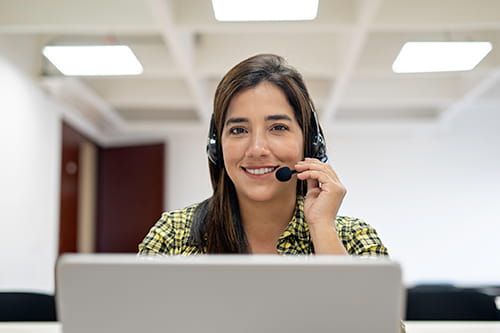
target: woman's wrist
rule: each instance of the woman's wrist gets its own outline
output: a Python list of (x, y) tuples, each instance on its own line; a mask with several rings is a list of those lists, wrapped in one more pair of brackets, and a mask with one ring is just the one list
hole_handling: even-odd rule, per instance
[(330, 220), (331, 221), (317, 221), (317, 220), (313, 222), (308, 222), (309, 229), (312, 235), (312, 233), (313, 233), (336, 232), (335, 224)]
[(318, 223), (310, 224), (309, 227), (311, 237), (314, 247), (316, 254), (348, 254), (344, 247), (339, 237), (333, 222), (327, 224), (323, 223)]

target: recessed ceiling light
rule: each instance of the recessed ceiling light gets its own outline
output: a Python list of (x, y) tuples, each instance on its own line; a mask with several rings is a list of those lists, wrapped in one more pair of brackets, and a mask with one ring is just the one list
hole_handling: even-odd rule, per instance
[(43, 52), (44, 56), (60, 71), (65, 75), (85, 76), (112, 75), (137, 75), (143, 73), (143, 67), (129, 47), (124, 45), (105, 45), (101, 46), (48, 46), (44, 47)]
[(300, 20), (312, 20), (316, 18), (318, 9), (318, 4), (319, 0), (212, 0), (213, 9), (215, 14), (215, 18), (219, 21), (277, 21)]
[(403, 46), (392, 66), (393, 71), (397, 73), (410, 73), (433, 72), (456, 71), (464, 71), (473, 69), (491, 50), (492, 46), (490, 42), (406, 42)]

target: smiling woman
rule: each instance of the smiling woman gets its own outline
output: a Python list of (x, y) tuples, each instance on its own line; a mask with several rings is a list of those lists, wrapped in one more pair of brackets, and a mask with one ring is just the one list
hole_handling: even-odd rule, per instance
[[(326, 254), (387, 255), (387, 250), (372, 227), (357, 218), (336, 216), (346, 191), (331, 165), (326, 163), (327, 159), (322, 131), (315, 114), (314, 106), (300, 73), (286, 63), (282, 57), (270, 54), (260, 54), (247, 59), (236, 65), (222, 79), (217, 88), (214, 99), (214, 110), (210, 126), (207, 148), (213, 195), (205, 201), (182, 209), (164, 213), (139, 246), (139, 254), (261, 253), (268, 254)], [(276, 173), (282, 166), (295, 171), (289, 181), (278, 181)]]

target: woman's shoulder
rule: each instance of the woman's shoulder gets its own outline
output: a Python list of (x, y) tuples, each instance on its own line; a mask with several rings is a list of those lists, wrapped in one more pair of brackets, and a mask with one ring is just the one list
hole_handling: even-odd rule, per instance
[(178, 254), (188, 251), (186, 250), (194, 251), (195, 247), (190, 245), (190, 235), (192, 222), (196, 209), (200, 204), (193, 204), (186, 207), (165, 212), (161, 216), (159, 220), (155, 223), (141, 243), (139, 245), (139, 254)]
[(166, 224), (168, 223), (170, 226), (178, 224), (179, 225), (190, 225), (197, 207), (199, 206), (199, 202), (194, 204), (190, 205), (183, 208), (171, 210), (169, 211), (163, 212), (158, 222), (159, 225)]
[(341, 235), (345, 233), (352, 234), (364, 234), (371, 233), (376, 235), (376, 230), (368, 223), (365, 220), (354, 217), (348, 216), (337, 216), (335, 223), (336, 229)]
[(388, 255), (387, 249), (383, 244), (376, 230), (369, 224), (363, 220), (358, 218), (346, 216), (338, 216), (335, 221), (336, 227), (339, 237), (350, 254), (361, 255)]
[(181, 208), (163, 212), (158, 220), (153, 227), (160, 234), (164, 237), (170, 236), (174, 233), (184, 232), (189, 233), (191, 228), (194, 216), (196, 209), (200, 204), (198, 203)]
[(368, 223), (361, 219), (355, 217), (347, 216), (337, 216), (335, 222), (338, 229), (336, 230), (348, 228), (351, 229), (371, 227)]

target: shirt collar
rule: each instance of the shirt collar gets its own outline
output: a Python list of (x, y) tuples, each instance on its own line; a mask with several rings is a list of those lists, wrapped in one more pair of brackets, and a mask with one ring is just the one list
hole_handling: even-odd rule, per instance
[(304, 197), (299, 195), (297, 197), (295, 211), (292, 219), (285, 230), (281, 235), (280, 239), (286, 238), (290, 236), (296, 236), (298, 240), (306, 241), (310, 241), (310, 237), (309, 228), (305, 220), (304, 211)]

